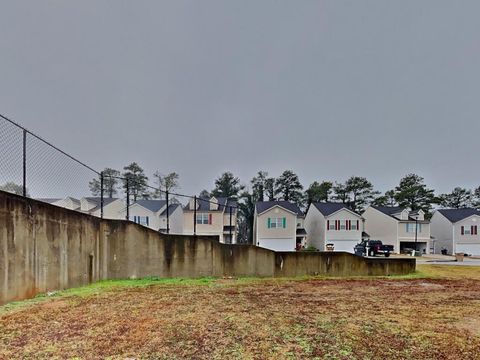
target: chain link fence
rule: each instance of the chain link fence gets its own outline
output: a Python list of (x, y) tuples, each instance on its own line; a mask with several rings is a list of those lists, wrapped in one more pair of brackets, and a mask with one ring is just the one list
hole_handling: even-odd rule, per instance
[(121, 218), (151, 227), (147, 220), (146, 224), (130, 214), (133, 205), (147, 199), (162, 199), (165, 205), (163, 215), (166, 221), (156, 229), (170, 234), (171, 216), (173, 211), (185, 201), (192, 205), (193, 210), (191, 234), (196, 235), (198, 226), (204, 225), (209, 220), (199, 215), (213, 204), (228, 218), (224, 231), (225, 239), (232, 241), (236, 225), (237, 205), (235, 201), (227, 199), (222, 203), (213, 202), (209, 199), (205, 199), (177, 193), (172, 193), (150, 185), (146, 182), (139, 182), (132, 178), (127, 178), (103, 173), (94, 169), (8, 118), (0, 113), (0, 190), (31, 198), (103, 218)]

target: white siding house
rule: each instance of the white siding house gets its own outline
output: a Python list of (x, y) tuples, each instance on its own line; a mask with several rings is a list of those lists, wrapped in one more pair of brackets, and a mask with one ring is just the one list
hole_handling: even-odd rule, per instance
[[(138, 200), (129, 207), (129, 220), (157, 231), (167, 232), (167, 213), (166, 200)], [(174, 203), (176, 204), (170, 204), (168, 209), (169, 231), (170, 234), (183, 234), (183, 210), (181, 204)], [(126, 207), (122, 211), (122, 218), (126, 218)]]
[(430, 222), (424, 218), (424, 211), (413, 212), (401, 207), (375, 206), (369, 206), (362, 215), (365, 220), (365, 224), (364, 229), (369, 235), (372, 240), (380, 240), (385, 244), (394, 246), (394, 252), (398, 253), (412, 249), (416, 246), (418, 250), (424, 253), (430, 253), (431, 245)]
[(286, 201), (269, 201), (265, 202), (257, 202), (255, 206), (253, 236), (254, 244), (258, 246), (276, 251), (295, 251), (305, 244), (307, 234), (304, 228), (304, 215), (297, 205)]
[(312, 203), (309, 207), (305, 219), (305, 228), (308, 235), (307, 246), (312, 246), (321, 251), (325, 251), (328, 244), (332, 245), (334, 251), (344, 251), (353, 253), (355, 245), (362, 241), (363, 219), (360, 215), (348, 209), (346, 205), (341, 203)]
[(472, 208), (462, 208), (460, 209), (441, 209), (434, 212), (431, 221), (431, 230), (435, 245), (434, 248), (435, 253), (441, 253), (441, 249), (446, 249), (448, 254), (463, 253), (474, 255), (480, 255), (480, 236), (478, 233), (478, 228), (480, 225), (480, 211)]

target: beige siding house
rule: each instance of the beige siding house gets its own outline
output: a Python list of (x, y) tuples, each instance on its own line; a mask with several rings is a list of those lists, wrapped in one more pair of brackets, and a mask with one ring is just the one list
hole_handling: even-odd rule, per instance
[(436, 211), (433, 215), (431, 221), (431, 228), (434, 244), (434, 253), (441, 253), (441, 249), (446, 249), (448, 254), (463, 253), (474, 255), (480, 255), (480, 236), (478, 233), (478, 228), (480, 225), (480, 211), (472, 208), (462, 208), (460, 209), (441, 209)]
[(43, 198), (37, 199), (37, 200), (49, 203), (53, 205), (61, 207), (72, 210), (79, 210), (80, 208), (80, 200), (76, 199), (72, 197), (67, 197), (62, 199), (60, 198), (50, 199), (52, 198)]
[(309, 207), (305, 219), (305, 228), (308, 235), (307, 246), (312, 246), (321, 251), (325, 251), (328, 244), (335, 251), (344, 251), (353, 253), (355, 245), (361, 242), (362, 238), (363, 222), (363, 218), (358, 214), (350, 210), (345, 204), (339, 203), (312, 203)]
[(430, 222), (424, 218), (424, 211), (413, 212), (400, 207), (374, 206), (369, 206), (362, 215), (365, 220), (365, 225), (364, 229), (369, 235), (372, 240), (380, 240), (385, 244), (394, 246), (394, 252), (399, 253), (405, 251), (409, 251), (417, 246), (418, 250), (424, 253), (430, 253), (431, 245)]
[(295, 251), (305, 245), (307, 234), (304, 228), (304, 215), (297, 205), (286, 201), (269, 201), (265, 202), (256, 202), (255, 209), (253, 235), (254, 244), (258, 246), (276, 251)]
[[(103, 198), (103, 218), (108, 219), (125, 219), (122, 216), (122, 210), (124, 209), (125, 205), (122, 199), (116, 198)], [(101, 197), (85, 197), (80, 200), (80, 207), (79, 211), (98, 217), (101, 217)]]
[[(157, 231), (166, 232), (167, 230), (167, 213), (166, 200), (152, 199), (154, 200), (139, 200), (132, 204), (129, 209), (129, 220)], [(169, 204), (168, 214), (169, 232), (171, 234), (183, 234), (183, 210), (181, 204), (173, 203), (175, 204)], [(126, 207), (122, 212), (122, 218), (126, 218)]]
[[(183, 210), (183, 234), (193, 234), (195, 224), (197, 235), (211, 235), (219, 237), (219, 241), (223, 243), (233, 244), (237, 244), (237, 204), (234, 200), (221, 197), (212, 197), (209, 199), (197, 199), (196, 208), (194, 199), (190, 200)], [(232, 209), (231, 222), (232, 226), (230, 229), (230, 209)], [(230, 231), (232, 234), (232, 238), (230, 238)]]

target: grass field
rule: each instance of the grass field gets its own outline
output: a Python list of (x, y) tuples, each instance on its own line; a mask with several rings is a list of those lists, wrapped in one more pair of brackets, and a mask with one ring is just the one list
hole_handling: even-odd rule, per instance
[(165, 359), (185, 358), (202, 359), (269, 359), (309, 358), (326, 359), (480, 359), (480, 267), (465, 267), (420, 265), (417, 273), (407, 277), (366, 279), (362, 278), (340, 279), (307, 278), (301, 279), (234, 279), (164, 280), (152, 279), (102, 282), (86, 287), (62, 292), (0, 307), (0, 359), (41, 358), (121, 359), (128, 358)]

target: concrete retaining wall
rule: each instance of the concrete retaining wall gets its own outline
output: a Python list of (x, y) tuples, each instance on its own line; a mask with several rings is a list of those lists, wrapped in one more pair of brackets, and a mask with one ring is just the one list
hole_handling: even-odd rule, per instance
[(164, 235), (130, 222), (114, 220), (103, 220), (77, 212), (0, 191), (0, 303), (29, 298), (39, 293), (84, 285), (94, 281), (105, 279), (140, 278), (148, 276), (172, 277), (235, 276), (289, 277), (307, 275), (347, 276), (366, 275), (393, 275), (406, 274), (415, 270), (415, 259), (366, 259), (346, 253), (306, 252), (283, 252), (279, 253), (249, 245), (221, 245), (216, 237), (173, 235)]

